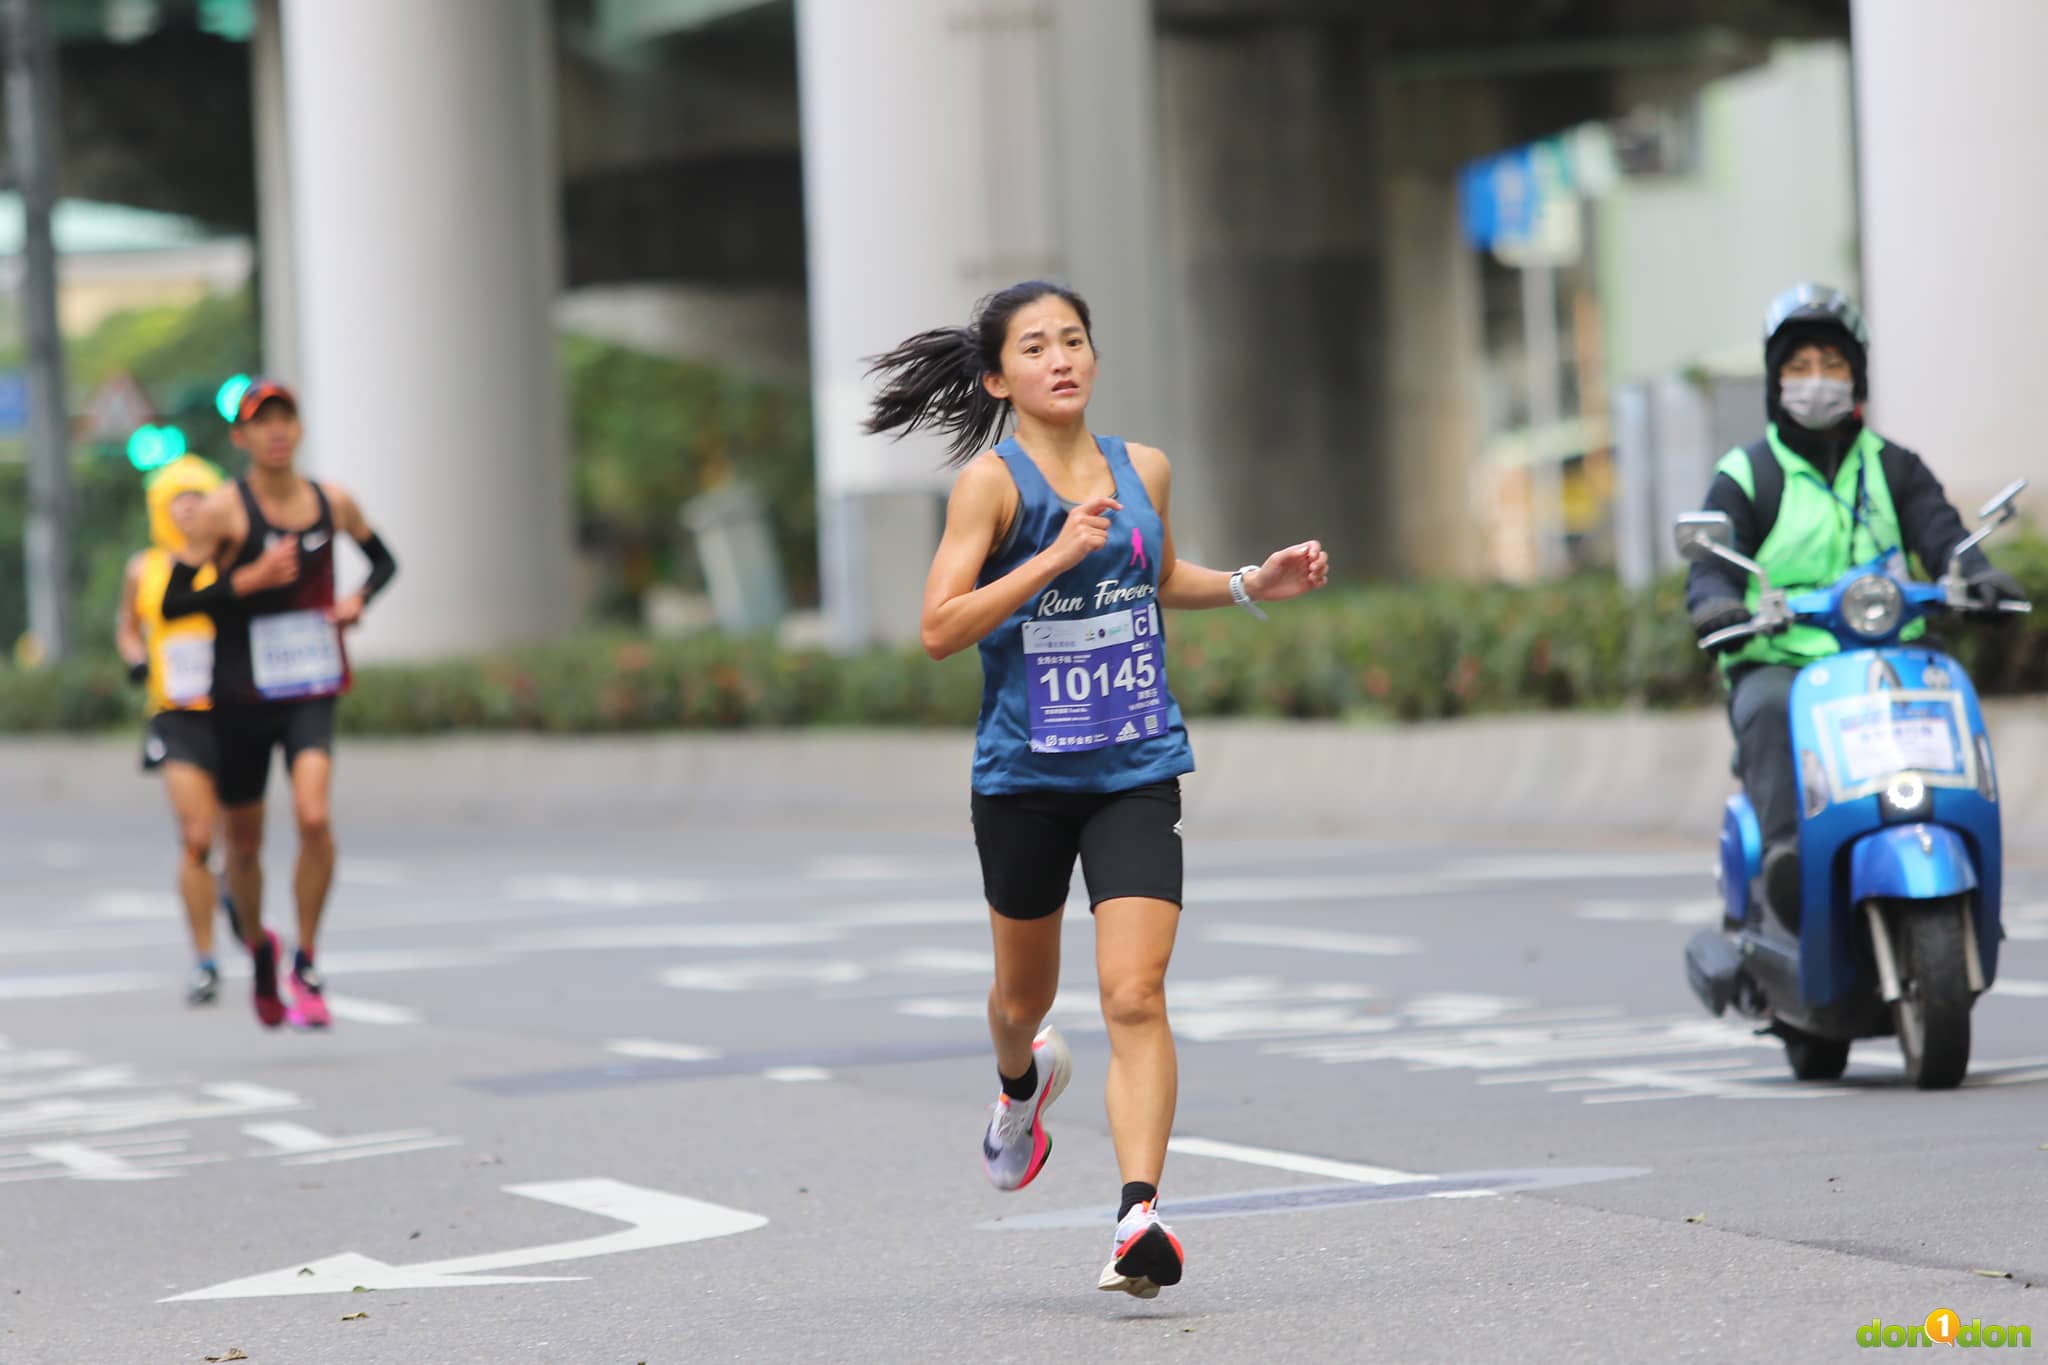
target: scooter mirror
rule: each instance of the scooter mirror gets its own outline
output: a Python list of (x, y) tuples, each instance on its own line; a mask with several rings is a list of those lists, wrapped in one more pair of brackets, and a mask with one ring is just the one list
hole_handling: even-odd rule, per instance
[(2001, 514), (2011, 515), (2009, 510), (2020, 492), (2027, 488), (2028, 480), (2023, 477), (2013, 481), (1983, 506), (1979, 513), (1980, 519), (1988, 520), (1998, 516), (2003, 521)]
[(1732, 521), (1726, 513), (1715, 511), (1681, 513), (1675, 524), (1675, 542), (1678, 553), (1689, 561), (1714, 557), (1714, 547), (1729, 548), (1733, 542)]

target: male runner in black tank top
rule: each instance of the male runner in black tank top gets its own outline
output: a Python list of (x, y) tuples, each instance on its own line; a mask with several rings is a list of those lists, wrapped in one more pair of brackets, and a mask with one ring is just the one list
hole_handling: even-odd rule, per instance
[[(207, 497), (165, 594), (166, 618), (205, 611), (216, 621), (213, 699), (219, 746), (219, 788), (226, 820), (227, 878), (244, 938), (256, 960), (255, 1009), (264, 1026), (275, 1027), (288, 1016), (278, 990), (278, 939), (262, 922), (263, 803), (274, 748), (284, 747), (300, 840), (295, 876), (299, 940), (290, 977), (293, 1023), (324, 1028), (331, 1020), (314, 960), (319, 926), (337, 855), (329, 819), (334, 703), (351, 681), (342, 632), (360, 621), (366, 603), (391, 580), (396, 564), (348, 492), (301, 477), (293, 463), (302, 434), (295, 397), (281, 384), (263, 379), (250, 385), (238, 405), (231, 439), (250, 456), (249, 474)], [(360, 594), (336, 600), (332, 539), (343, 531), (356, 540), (370, 560), (371, 574)], [(196, 570), (210, 562), (220, 571), (214, 586), (195, 591)]]

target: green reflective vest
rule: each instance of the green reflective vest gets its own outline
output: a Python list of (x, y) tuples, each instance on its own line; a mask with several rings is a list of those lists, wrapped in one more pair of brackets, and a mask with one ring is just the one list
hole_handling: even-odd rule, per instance
[[(1753, 501), (1757, 493), (1753, 458), (1775, 458), (1783, 474), (1783, 491), (1776, 518), (1754, 557), (1765, 570), (1773, 587), (1791, 595), (1831, 585), (1854, 565), (1866, 563), (1902, 546), (1901, 530), (1880, 455), (1886, 442), (1867, 426), (1845, 454), (1831, 487), (1812, 464), (1781, 441), (1776, 424), (1769, 425), (1762, 447), (1739, 448), (1724, 455), (1716, 470), (1729, 475)], [(1755, 663), (1797, 666), (1840, 652), (1840, 645), (1828, 630), (1796, 623), (1776, 635), (1755, 637), (1739, 650), (1721, 655), (1722, 670)], [(1744, 598), (1753, 612), (1760, 604), (1760, 589), (1752, 575)], [(1925, 621), (1910, 625), (1901, 638), (1911, 639), (1925, 633)]]

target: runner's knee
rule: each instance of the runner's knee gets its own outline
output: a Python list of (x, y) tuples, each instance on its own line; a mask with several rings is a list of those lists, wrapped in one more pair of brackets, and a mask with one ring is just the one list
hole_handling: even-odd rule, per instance
[(1100, 990), (1104, 1022), (1112, 1028), (1135, 1028), (1164, 1023), (1166, 1016), (1166, 1002), (1163, 976), (1140, 972), (1103, 977)]
[(300, 801), (296, 807), (298, 833), (302, 842), (326, 841), (332, 838), (330, 811), (325, 800)]

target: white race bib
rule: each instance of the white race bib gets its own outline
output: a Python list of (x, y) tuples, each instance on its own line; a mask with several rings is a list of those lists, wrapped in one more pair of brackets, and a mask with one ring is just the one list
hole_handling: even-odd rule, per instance
[(257, 692), (269, 700), (328, 695), (339, 691), (343, 682), (344, 664), (338, 630), (323, 611), (308, 610), (255, 618), (250, 625), (252, 671)]
[(184, 707), (206, 699), (212, 688), (214, 656), (214, 640), (209, 636), (176, 639), (165, 643), (161, 651), (163, 690), (167, 701), (173, 706)]

